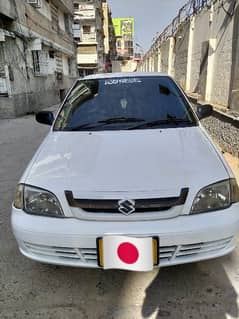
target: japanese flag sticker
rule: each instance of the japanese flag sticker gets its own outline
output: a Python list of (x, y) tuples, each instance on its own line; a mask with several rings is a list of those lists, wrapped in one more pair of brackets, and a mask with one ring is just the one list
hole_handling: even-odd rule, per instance
[(102, 266), (106, 269), (120, 269), (136, 271), (151, 271), (155, 263), (155, 251), (153, 250), (158, 250), (158, 245), (154, 245), (153, 238), (134, 238), (123, 236), (106, 236), (98, 240), (98, 257), (100, 266)]

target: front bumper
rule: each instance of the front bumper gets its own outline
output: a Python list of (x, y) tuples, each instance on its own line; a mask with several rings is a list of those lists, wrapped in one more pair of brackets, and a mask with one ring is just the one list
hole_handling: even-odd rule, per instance
[(40, 262), (69, 266), (93, 268), (98, 267), (97, 260), (96, 239), (105, 235), (126, 235), (136, 237), (158, 236), (160, 243), (160, 266), (167, 266), (192, 262), (218, 257), (230, 253), (235, 247), (235, 237), (239, 230), (239, 204), (235, 204), (225, 210), (197, 215), (183, 216), (165, 220), (133, 222), (112, 222), (84, 221), (71, 218), (56, 218), (42, 217), (29, 215), (20, 210), (12, 208), (12, 228), (15, 236), (18, 242), (21, 253), (27, 257)]

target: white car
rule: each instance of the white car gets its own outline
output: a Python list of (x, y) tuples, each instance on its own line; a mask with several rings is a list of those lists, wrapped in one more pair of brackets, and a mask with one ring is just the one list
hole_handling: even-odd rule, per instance
[(235, 248), (235, 238), (239, 229), (239, 190), (235, 179), (227, 164), (198, 120), (211, 115), (212, 109), (210, 105), (200, 106), (195, 113), (184, 93), (169, 76), (157, 73), (121, 73), (88, 76), (77, 81), (69, 92), (55, 118), (52, 112), (41, 112), (36, 115), (37, 122), (52, 125), (50, 131), (36, 153), (19, 182), (12, 210), (12, 228), (22, 254), (36, 261), (53, 264), (82, 267), (119, 268), (133, 270), (149, 270), (155, 267), (167, 266), (204, 260), (228, 254)]

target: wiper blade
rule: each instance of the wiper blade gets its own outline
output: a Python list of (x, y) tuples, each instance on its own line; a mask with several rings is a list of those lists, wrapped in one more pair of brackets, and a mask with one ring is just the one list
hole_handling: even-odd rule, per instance
[(67, 131), (78, 131), (82, 129), (95, 128), (99, 126), (102, 126), (102, 124), (98, 122), (94, 122), (96, 123), (86, 123), (78, 126), (72, 127), (66, 127), (62, 130)]
[(68, 127), (64, 128), (64, 131), (78, 131), (86, 129), (93, 129), (98, 128), (104, 126), (108, 124), (120, 123), (137, 122), (144, 121), (143, 119), (133, 118), (120, 117), (116, 118), (111, 118), (104, 120), (99, 121), (91, 123), (85, 123), (81, 125), (73, 127)]
[(149, 121), (145, 121), (144, 123), (128, 128), (128, 130), (131, 130), (139, 128), (150, 127), (158, 126), (163, 125), (173, 124), (178, 125), (180, 123), (193, 124), (193, 122), (187, 119), (173, 118), (167, 118), (169, 119), (159, 120)]
[(99, 123), (111, 124), (115, 123), (119, 123), (123, 122), (121, 123), (136, 122), (141, 122), (145, 121), (144, 119), (131, 117), (116, 117), (114, 118), (110, 118), (103, 120), (99, 121)]
[(137, 125), (127, 128), (127, 130), (131, 130), (139, 128), (150, 127), (161, 125), (173, 124), (177, 125), (180, 123), (184, 123), (193, 124), (193, 122), (188, 119), (183, 119), (177, 118), (168, 114), (166, 119), (161, 120), (147, 121), (143, 119), (139, 118), (129, 118), (125, 117), (111, 118), (91, 123), (85, 123), (78, 126), (72, 127), (68, 127), (64, 128), (64, 131), (78, 131), (88, 129), (95, 129), (109, 124), (120, 123), (140, 122), (144, 122)]

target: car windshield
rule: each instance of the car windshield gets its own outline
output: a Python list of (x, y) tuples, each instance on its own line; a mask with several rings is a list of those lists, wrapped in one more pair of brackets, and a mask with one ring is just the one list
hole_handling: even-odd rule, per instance
[(71, 91), (58, 115), (54, 126), (54, 130), (67, 131), (94, 131), (117, 130), (125, 130), (144, 129), (164, 127), (192, 126), (198, 124), (190, 106), (173, 80), (165, 76), (153, 77), (135, 76), (135, 77), (83, 80), (79, 80)]

